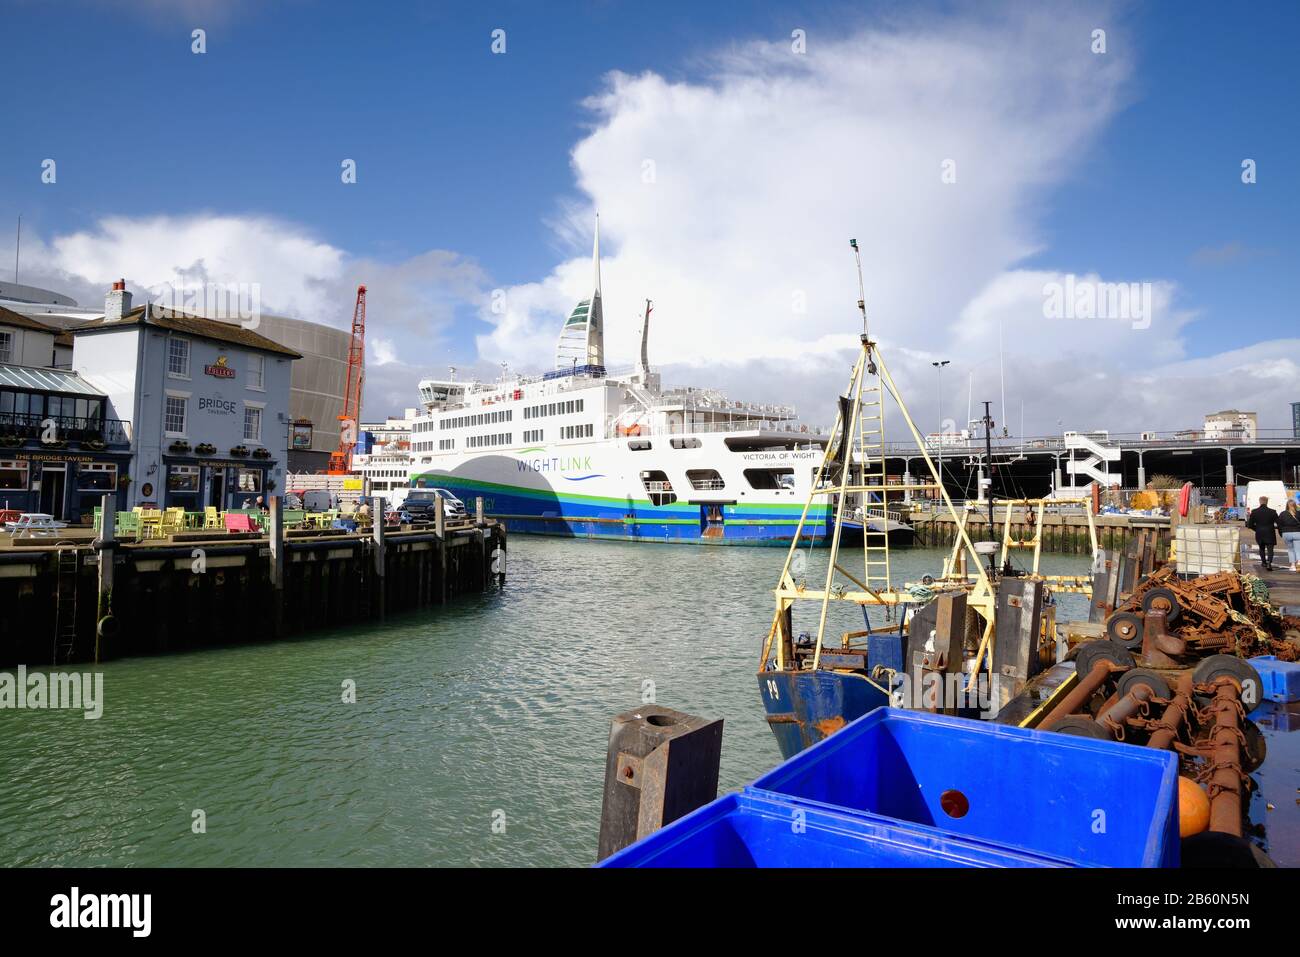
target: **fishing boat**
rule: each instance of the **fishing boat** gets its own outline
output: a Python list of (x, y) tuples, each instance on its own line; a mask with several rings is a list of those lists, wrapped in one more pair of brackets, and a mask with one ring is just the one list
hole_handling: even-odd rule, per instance
[(422, 412), (413, 423), (408, 488), (444, 488), (468, 503), (482, 497), (487, 514), (508, 521), (511, 532), (598, 539), (726, 545), (828, 545), (836, 528), (845, 539), (889, 539), (896, 545), (911, 542), (911, 527), (888, 514), (843, 514), (827, 498), (805, 508), (824, 457), (827, 436), (798, 422), (793, 407), (731, 400), (717, 390), (693, 387), (665, 388), (647, 359), (652, 302), (647, 299), (641, 325), (639, 359), (633, 370), (618, 375), (606, 371), (598, 222), (593, 247), (593, 291), (574, 307), (561, 328), (552, 371), (531, 377), (504, 375), (494, 382), (430, 379), (420, 382)]
[[(1004, 541), (972, 542), (966, 526), (972, 503), (954, 504), (894, 381), (879, 344), (869, 331), (860, 255), (856, 241), (850, 241), (857, 263), (862, 325), (860, 348), (846, 392), (839, 397), (836, 422), (824, 446), (775, 591), (776, 609), (762, 649), (758, 679), (767, 719), (783, 755), (789, 757), (882, 705), (930, 708), (968, 716), (986, 716), (999, 710), (989, 696), (1004, 693), (1000, 679), (1015, 665), (992, 661), (999, 581), (1008, 577), (1018, 583), (1092, 594), (1087, 576), (1051, 576), (1040, 572), (1041, 538), (1015, 542), (1010, 536), (1010, 507), (1037, 509), (1037, 529), (1041, 529), (1044, 500), (1007, 502)], [(956, 530), (953, 548), (939, 575), (908, 583), (896, 581), (891, 569), (889, 536), (846, 536), (854, 519), (886, 514), (891, 495), (931, 493), (948, 513)], [(886, 407), (896, 408), (925, 465), (930, 481), (895, 484), (885, 468)], [(816, 516), (830, 532), (823, 580), (811, 582), (808, 555), (799, 548), (803, 523)], [(846, 604), (861, 606), (864, 628), (844, 631), (837, 641), (830, 640), (831, 609)], [(1033, 628), (1054, 632), (1054, 619), (1038, 598), (1031, 619)], [(1033, 564), (1030, 570), (1013, 569), (1009, 553), (1016, 547), (1033, 547)], [(796, 626), (795, 609), (811, 605), (817, 625), (802, 632)], [(939, 632), (958, 636), (953, 646), (935, 647), (933, 637)], [(962, 598), (956, 609), (934, 600), (946, 594)], [(946, 683), (939, 693), (920, 685), (929, 678)], [(944, 614), (959, 614), (961, 621), (938, 623), (934, 618)], [(997, 504), (990, 496), (986, 504), (991, 529)], [(908, 644), (904, 637), (929, 633), (928, 641)], [(1097, 554), (1096, 531), (1088, 512), (1093, 549)], [(871, 610), (883, 611), (884, 622), (872, 623)], [(992, 421), (986, 414), (986, 443), (991, 442)], [(1006, 687), (1019, 692), (1024, 682), (1009, 680)]]

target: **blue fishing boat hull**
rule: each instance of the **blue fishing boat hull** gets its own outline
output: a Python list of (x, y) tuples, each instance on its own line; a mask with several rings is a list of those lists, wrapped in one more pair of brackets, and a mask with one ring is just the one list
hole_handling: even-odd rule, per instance
[(758, 680), (767, 720), (776, 739), (783, 758), (787, 759), (832, 734), (850, 722), (888, 703), (887, 696), (860, 674), (818, 670), (814, 671), (767, 671), (759, 673)]

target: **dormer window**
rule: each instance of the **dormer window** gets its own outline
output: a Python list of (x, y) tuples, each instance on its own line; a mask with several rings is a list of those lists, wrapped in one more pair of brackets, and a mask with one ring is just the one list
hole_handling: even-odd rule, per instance
[(171, 337), (168, 341), (168, 372), (171, 377), (190, 379), (190, 342), (185, 338)]

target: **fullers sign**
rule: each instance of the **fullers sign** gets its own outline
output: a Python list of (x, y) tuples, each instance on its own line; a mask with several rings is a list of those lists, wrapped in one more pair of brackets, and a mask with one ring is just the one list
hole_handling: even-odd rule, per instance
[(215, 363), (206, 365), (205, 372), (208, 375), (220, 378), (234, 378), (236, 375), (236, 371), (228, 366), (228, 358), (224, 355), (219, 355)]

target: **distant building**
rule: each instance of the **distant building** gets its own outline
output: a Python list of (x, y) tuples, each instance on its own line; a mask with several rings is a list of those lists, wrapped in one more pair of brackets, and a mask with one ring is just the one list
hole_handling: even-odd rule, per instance
[(1253, 412), (1244, 412), (1233, 409), (1207, 414), (1204, 419), (1204, 431), (1206, 440), (1233, 441), (1243, 441), (1252, 442), (1256, 440), (1258, 433), (1257, 414)]
[(63, 330), (37, 321), (31, 318), (0, 306), (0, 364), (48, 368), (57, 366), (56, 343)]

